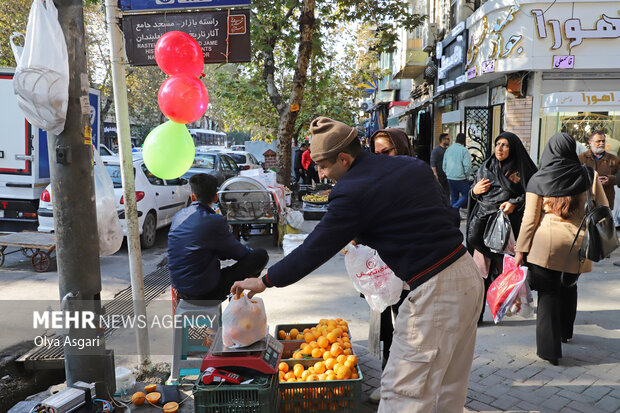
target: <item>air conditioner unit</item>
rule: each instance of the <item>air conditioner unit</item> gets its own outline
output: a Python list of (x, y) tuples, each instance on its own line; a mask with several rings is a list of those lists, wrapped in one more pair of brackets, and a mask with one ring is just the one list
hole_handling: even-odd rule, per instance
[(437, 37), (437, 28), (435, 23), (425, 23), (423, 30), (423, 36), (422, 47), (424, 52), (430, 53), (434, 49)]

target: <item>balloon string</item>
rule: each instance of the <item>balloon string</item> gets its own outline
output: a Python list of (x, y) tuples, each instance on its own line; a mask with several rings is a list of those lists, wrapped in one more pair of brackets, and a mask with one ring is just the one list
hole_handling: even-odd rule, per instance
[(166, 34), (167, 32), (167, 14), (168, 13), (164, 12), (164, 28)]

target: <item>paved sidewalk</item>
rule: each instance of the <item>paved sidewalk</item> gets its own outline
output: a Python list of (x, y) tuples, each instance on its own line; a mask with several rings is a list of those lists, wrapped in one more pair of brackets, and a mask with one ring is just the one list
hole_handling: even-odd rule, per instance
[[(538, 358), (535, 353), (535, 315), (527, 319), (520, 317), (506, 318), (496, 325), (492, 322), (488, 308), (485, 314), (485, 324), (478, 329), (477, 343), (470, 378), (466, 411), (483, 412), (552, 412), (577, 413), (620, 412), (620, 269), (611, 263), (620, 259), (620, 252), (616, 252), (612, 258), (596, 264), (592, 273), (582, 275), (579, 281), (579, 300), (574, 339), (569, 343), (563, 345), (563, 356), (558, 367)], [(367, 399), (370, 393), (379, 383), (382, 364), (359, 345), (356, 350), (360, 356), (360, 363), (364, 377), (363, 390), (365, 411), (376, 411), (376, 405), (370, 404)]]

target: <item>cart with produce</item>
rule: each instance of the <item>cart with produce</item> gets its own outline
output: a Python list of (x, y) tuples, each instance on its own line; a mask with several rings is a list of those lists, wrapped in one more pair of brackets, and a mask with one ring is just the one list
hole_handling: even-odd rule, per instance
[(328, 199), (330, 190), (326, 190), (317, 193), (311, 194), (310, 193), (306, 194), (301, 197), (302, 201), (302, 210), (304, 215), (304, 219), (309, 220), (320, 220), (327, 211), (328, 207)]
[(279, 239), (278, 229), (279, 215), (279, 206), (272, 191), (267, 188), (260, 182), (251, 178), (240, 176), (228, 180), (222, 184), (219, 193), (219, 206), (222, 213), (227, 219), (232, 228), (234, 234), (237, 239), (246, 239), (257, 233), (271, 235), (273, 239), (274, 245), (278, 245)]
[[(34, 270), (38, 272), (44, 272), (48, 270), (51, 264), (52, 254), (55, 250), (56, 246), (55, 235), (51, 233), (31, 232), (19, 232), (0, 236), (0, 267), (4, 264), (6, 255), (21, 251), (25, 256), (30, 258)], [(16, 251), (6, 252), (8, 247), (16, 247)]]

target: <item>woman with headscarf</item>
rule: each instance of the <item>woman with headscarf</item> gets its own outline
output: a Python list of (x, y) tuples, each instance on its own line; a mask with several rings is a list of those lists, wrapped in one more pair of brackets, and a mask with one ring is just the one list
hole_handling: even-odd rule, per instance
[(412, 146), (408, 137), (404, 131), (394, 128), (388, 128), (386, 129), (381, 129), (375, 132), (370, 138), (370, 142), (369, 144), (371, 153), (382, 154), (393, 156), (400, 155), (415, 156)]
[[(510, 220), (512, 229), (516, 240), (520, 226), (524, 209), (526, 186), (531, 177), (537, 169), (518, 136), (510, 132), (502, 132), (495, 140), (494, 154), (484, 161), (477, 173), (475, 182), (470, 192), (472, 200), (469, 206), (467, 229), (467, 242), (469, 247), (474, 249), (473, 253), (474, 259), (485, 279), (485, 297), (494, 276), (501, 272), (501, 255), (493, 253), (485, 245), (483, 239), (486, 226), (490, 218), (501, 209), (506, 213)], [(485, 307), (483, 302), (479, 323), (482, 322)]]
[(525, 210), (519, 236), (517, 240), (515, 262), (521, 266), (526, 258), (529, 269), (529, 280), (531, 288), (538, 291), (538, 300), (536, 330), (537, 356), (557, 366), (562, 355), (561, 343), (571, 341), (577, 305), (577, 288), (575, 283), (581, 273), (592, 271), (592, 262), (587, 260), (581, 263), (578, 255), (583, 239), (582, 230), (571, 252), (571, 247), (585, 213), (587, 190), (591, 188), (596, 205), (608, 205), (604, 191), (596, 172), (590, 168), (581, 166), (576, 153), (576, 141), (567, 133), (558, 133), (549, 140), (541, 158), (539, 171), (532, 177), (527, 187)]
[[(401, 155), (408, 156), (414, 156), (413, 149), (408, 137), (404, 131), (393, 128), (377, 130), (370, 138), (369, 144), (371, 153), (380, 154), (391, 156), (397, 156)], [(389, 351), (391, 346), (394, 328), (393, 325), (393, 316), (395, 320), (398, 313), (398, 309), (403, 300), (406, 295), (403, 295), (398, 303), (387, 308), (381, 313), (380, 330), (380, 340), (383, 341), (383, 356), (382, 365), (385, 366), (389, 357)], [(378, 403), (380, 399), (380, 388), (376, 388), (369, 397), (372, 402)]]

